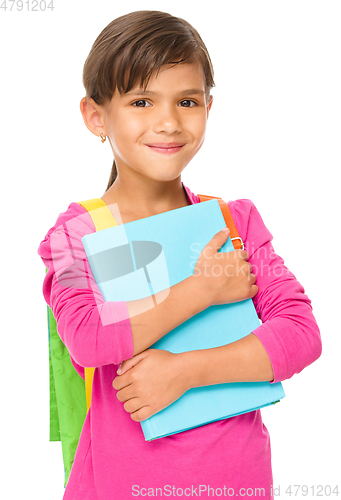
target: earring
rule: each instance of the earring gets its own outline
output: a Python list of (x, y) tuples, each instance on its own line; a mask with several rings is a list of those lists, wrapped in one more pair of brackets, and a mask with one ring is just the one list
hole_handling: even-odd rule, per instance
[(106, 136), (103, 136), (103, 133), (100, 134), (101, 141), (102, 143), (105, 142), (106, 138)]

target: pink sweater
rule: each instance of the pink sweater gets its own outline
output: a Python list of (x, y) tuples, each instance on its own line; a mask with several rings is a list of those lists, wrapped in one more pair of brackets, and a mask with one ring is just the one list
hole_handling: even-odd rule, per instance
[[(256, 498), (271, 499), (272, 475), (270, 441), (267, 429), (263, 423), (260, 410), (223, 420), (150, 442), (145, 442), (140, 422), (134, 422), (116, 397), (117, 392), (112, 386), (119, 364), (133, 356), (133, 340), (126, 302), (105, 302), (92, 276), (81, 241), (82, 236), (94, 232), (95, 228), (89, 214), (78, 203), (71, 203), (66, 212), (62, 213), (39, 246), (38, 252), (48, 270), (43, 283), (43, 294), (57, 321), (59, 335), (67, 347), (76, 370), (84, 378), (84, 366), (96, 367), (93, 384), (92, 404), (85, 421), (71, 474), (65, 491), (64, 500), (125, 500), (139, 496), (172, 497), (194, 497), (231, 496), (233, 487), (235, 495)], [(288, 379), (316, 360), (321, 354), (320, 332), (312, 312), (311, 303), (300, 284), (285, 266), (282, 258), (275, 254), (271, 242), (272, 236), (251, 200), (241, 199), (229, 203), (233, 218), (250, 257), (249, 261), (257, 278), (258, 292), (253, 300), (262, 324), (253, 332), (262, 343), (271, 361), (276, 382)], [(199, 203), (199, 198), (184, 186), (190, 204)]]

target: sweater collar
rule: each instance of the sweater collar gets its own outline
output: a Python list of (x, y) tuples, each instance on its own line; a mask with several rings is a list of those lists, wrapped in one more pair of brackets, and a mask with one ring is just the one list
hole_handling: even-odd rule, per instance
[(189, 188), (185, 186), (183, 182), (182, 181), (182, 185), (186, 193), (189, 203), (192, 204), (199, 203), (200, 201), (199, 197), (194, 194)]

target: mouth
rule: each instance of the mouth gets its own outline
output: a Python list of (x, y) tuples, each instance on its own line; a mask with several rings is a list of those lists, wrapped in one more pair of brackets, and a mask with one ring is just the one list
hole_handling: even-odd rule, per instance
[(173, 154), (180, 151), (185, 144), (183, 143), (154, 143), (145, 145), (148, 147), (155, 152), (163, 154)]

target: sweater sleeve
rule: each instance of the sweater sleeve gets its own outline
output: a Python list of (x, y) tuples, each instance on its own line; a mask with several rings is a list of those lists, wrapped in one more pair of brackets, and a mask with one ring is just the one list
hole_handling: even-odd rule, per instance
[(95, 232), (95, 227), (89, 214), (79, 203), (71, 203), (66, 212), (60, 214), (55, 225), (49, 230), (44, 239), (39, 245), (38, 252), (47, 269), (43, 284), (43, 294), (46, 302), (51, 308), (57, 323), (57, 329), (62, 341), (66, 346), (73, 361), (82, 367), (98, 367), (110, 364), (119, 364), (124, 360), (133, 357), (133, 342), (131, 326), (126, 302), (105, 301), (97, 285), (90, 269), (81, 239), (85, 235)]
[(253, 300), (258, 316), (263, 323), (252, 332), (258, 337), (265, 349), (271, 362), (274, 374), (273, 384), (290, 378), (318, 359), (322, 351), (320, 332), (312, 311), (311, 301), (307, 296), (303, 287), (297, 280), (291, 271), (285, 266), (282, 258), (276, 254), (271, 242), (273, 237), (265, 225), (258, 211), (252, 201), (243, 199), (229, 203), (232, 215), (249, 256), (249, 261), (252, 266), (252, 272), (257, 276), (256, 285), (260, 288)]

